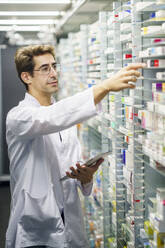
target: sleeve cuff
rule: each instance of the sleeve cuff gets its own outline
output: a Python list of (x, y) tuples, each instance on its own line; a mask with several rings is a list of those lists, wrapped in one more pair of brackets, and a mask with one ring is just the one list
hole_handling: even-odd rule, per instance
[(96, 110), (98, 114), (102, 112), (102, 106), (101, 102), (96, 105)]
[(89, 196), (91, 194), (93, 185), (93, 180), (89, 183), (83, 184), (83, 186), (79, 180), (77, 180), (77, 183), (82, 192), (84, 196)]

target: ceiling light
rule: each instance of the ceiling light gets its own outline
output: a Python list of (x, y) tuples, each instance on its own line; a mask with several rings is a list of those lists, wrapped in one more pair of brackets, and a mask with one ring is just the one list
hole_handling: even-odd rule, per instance
[(26, 19), (21, 20), (19, 19), (11, 19), (9, 20), (0, 20), (0, 25), (49, 25), (56, 24), (59, 22), (56, 20), (51, 19), (47, 19), (43, 20), (45, 19), (40, 20), (38, 18), (37, 20), (35, 19), (26, 20)]
[(71, 2), (71, 0), (1, 0), (0, 3), (1, 4), (22, 4), (20, 5), (25, 4), (41, 4), (39, 5), (44, 4), (70, 4)]
[(28, 31), (33, 32), (40, 32), (41, 29), (40, 26), (0, 26), (0, 31), (16, 31), (20, 32), (18, 31), (22, 32), (20, 31), (26, 32), (30, 32)]
[(65, 12), (63, 11), (0, 11), (0, 16), (55, 16), (64, 15)]

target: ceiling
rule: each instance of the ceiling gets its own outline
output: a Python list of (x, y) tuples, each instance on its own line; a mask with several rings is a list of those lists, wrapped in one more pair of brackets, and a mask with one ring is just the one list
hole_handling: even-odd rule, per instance
[(0, 36), (4, 35), (5, 39), (4, 40), (11, 44), (18, 43), (18, 45), (22, 43), (43, 42), (48, 42), (56, 38), (64, 37), (70, 32), (78, 31), (81, 24), (88, 24), (92, 23), (98, 19), (98, 12), (102, 10), (112, 10), (112, 4), (111, 0), (0, 0)]
[[(78, 8), (73, 9), (69, 17), (65, 23), (63, 24), (65, 25), (57, 25), (56, 29), (56, 33), (60, 35), (64, 35), (70, 32), (74, 32), (79, 30), (81, 24), (90, 24), (98, 20), (99, 11), (105, 11), (103, 10), (109, 11), (107, 10), (112, 10), (112, 0), (86, 0), (82, 1), (79, 1), (80, 3), (78, 7)], [(59, 23), (61, 24), (61, 20)], [(64, 15), (64, 17), (63, 20), (65, 17)]]

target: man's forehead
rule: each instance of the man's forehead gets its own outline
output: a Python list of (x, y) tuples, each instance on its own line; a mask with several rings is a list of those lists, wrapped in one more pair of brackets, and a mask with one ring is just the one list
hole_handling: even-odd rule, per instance
[(33, 62), (34, 60), (35, 65), (50, 64), (55, 62), (55, 60), (52, 54), (45, 54), (41, 55), (35, 56), (33, 58)]

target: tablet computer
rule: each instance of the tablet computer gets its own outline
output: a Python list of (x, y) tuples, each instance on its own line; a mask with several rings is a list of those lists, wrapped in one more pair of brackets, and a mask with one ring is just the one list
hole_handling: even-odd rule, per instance
[(91, 167), (95, 165), (95, 164), (99, 159), (104, 158), (112, 153), (110, 151), (108, 152), (101, 153), (93, 157), (85, 162), (84, 161), (84, 165), (88, 166), (86, 167)]

